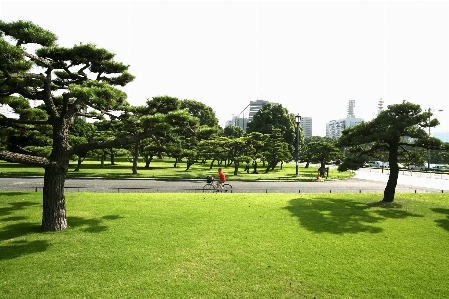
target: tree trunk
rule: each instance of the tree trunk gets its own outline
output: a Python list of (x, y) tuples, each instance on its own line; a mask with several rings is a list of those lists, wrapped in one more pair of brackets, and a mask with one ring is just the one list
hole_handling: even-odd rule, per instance
[(388, 181), (386, 187), (384, 191), (384, 197), (382, 201), (387, 202), (392, 202), (394, 201), (395, 191), (397, 184), (398, 177), (399, 173), (399, 169), (397, 163), (398, 162), (397, 155), (397, 151), (395, 155), (394, 151), (389, 153), (389, 158), (390, 172)]
[(215, 159), (212, 159), (210, 164), (210, 168), (211, 170), (215, 161)]
[(306, 163), (305, 168), (309, 168), (310, 162), (310, 160), (307, 160)]
[(112, 151), (111, 149), (111, 165), (116, 165), (115, 162), (115, 155)]
[(394, 170), (390, 168), (390, 175), (388, 178), (387, 186), (385, 188), (384, 193), (384, 197), (382, 201), (389, 202), (393, 202), (394, 200), (394, 196), (396, 192), (396, 186), (398, 183), (399, 170), (397, 166), (396, 165), (396, 170)]
[(101, 168), (104, 168), (105, 155), (104, 152), (101, 156)]
[(76, 172), (78, 172), (80, 169), (82, 162), (84, 159), (82, 157), (78, 156), (77, 165), (75, 169), (73, 170)]
[(173, 167), (176, 168), (177, 166), (178, 161), (178, 157), (175, 157), (175, 162)]
[(390, 175), (388, 180), (387, 185), (384, 191), (384, 196), (382, 201), (387, 202), (394, 202), (395, 190), (397, 183), (398, 175), (397, 171), (394, 175), (390, 170)]
[(186, 171), (190, 169), (190, 168), (195, 162), (195, 160), (187, 159), (186, 166)]
[(137, 141), (134, 146), (133, 162), (132, 173), (134, 174), (138, 174), (137, 169), (137, 165), (139, 153), (139, 141)]
[(145, 168), (149, 168), (150, 166), (151, 161), (152, 159), (152, 155), (150, 159), (150, 155), (146, 154), (145, 157), (145, 161), (146, 165), (145, 163)]
[(234, 175), (238, 175), (239, 161), (235, 160), (234, 163)]
[(265, 171), (267, 174), (270, 170), (274, 170), (275, 166), (276, 168), (277, 162), (275, 161), (270, 161), (266, 163), (268, 164), (266, 169)]
[(256, 159), (253, 163), (253, 172), (251, 173), (258, 174), (258, 170), (257, 169), (258, 165), (256, 161)]
[[(64, 230), (67, 226), (65, 200), (64, 187), (67, 171), (67, 166), (57, 167), (51, 167), (45, 168), (43, 194), (43, 205), (42, 228), (45, 231), (55, 231)], [(68, 166), (68, 160), (66, 164)]]

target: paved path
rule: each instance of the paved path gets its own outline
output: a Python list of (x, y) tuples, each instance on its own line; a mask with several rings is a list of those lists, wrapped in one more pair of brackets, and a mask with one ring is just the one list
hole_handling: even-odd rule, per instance
[[(437, 173), (415, 172), (408, 171), (404, 170), (399, 172), (398, 184), (402, 185), (406, 185), (418, 187), (429, 188), (433, 189), (449, 191), (449, 173)], [(389, 174), (389, 171), (387, 170), (382, 171), (381, 169), (371, 169), (362, 169), (356, 172), (356, 178), (361, 179), (387, 183)]]
[[(267, 193), (337, 193), (348, 192), (352, 193), (383, 192), (388, 178), (387, 172), (381, 173), (380, 171), (368, 170), (361, 170), (356, 172), (357, 174), (355, 178), (337, 181), (305, 182), (281, 181), (260, 181), (254, 182), (234, 181), (230, 181), (233, 187), (232, 193), (254, 193), (258, 192)], [(202, 192), (202, 189), (205, 184), (205, 180), (178, 180), (174, 181), (170, 180), (148, 179), (107, 179), (79, 178), (79, 179), (66, 179), (66, 192), (80, 192), (84, 191), (95, 192), (175, 192)], [(396, 192), (410, 192), (414, 193), (437, 192), (441, 193), (449, 190), (449, 180), (441, 178), (431, 178), (423, 176), (419, 177), (415, 172), (415, 176), (400, 175)], [(2, 177), (0, 180), (0, 191), (11, 190), (36, 191), (42, 191), (43, 183), (43, 177), (21, 178), (14, 178)]]

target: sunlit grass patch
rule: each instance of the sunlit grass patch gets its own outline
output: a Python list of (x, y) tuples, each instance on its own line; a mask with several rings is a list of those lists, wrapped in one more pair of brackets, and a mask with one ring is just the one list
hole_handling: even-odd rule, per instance
[(2, 192), (0, 196), (0, 293), (7, 298), (285, 298), (447, 298), (449, 294), (446, 284), (449, 273), (447, 249), (449, 245), (449, 197), (445, 194), (396, 194), (397, 201), (391, 204), (378, 204), (378, 194), (230, 194), (128, 193), (114, 194), (66, 193), (68, 226), (66, 230), (54, 233), (41, 233), (40, 228), (42, 193)]

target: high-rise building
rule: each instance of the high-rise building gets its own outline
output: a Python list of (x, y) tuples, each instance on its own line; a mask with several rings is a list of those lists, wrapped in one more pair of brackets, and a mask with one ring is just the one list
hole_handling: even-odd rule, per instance
[[(247, 124), (252, 121), (253, 116), (268, 103), (275, 105), (279, 104), (263, 100), (257, 100), (255, 101), (250, 101), (250, 104), (246, 106), (244, 110), (239, 114), (237, 115), (233, 115), (231, 120), (229, 120), (225, 123), (225, 127), (226, 127), (230, 125), (236, 126), (240, 126), (246, 133)], [(248, 111), (248, 106), (249, 108), (249, 114)]]
[(302, 127), (304, 135), (304, 139), (305, 138), (313, 136), (312, 133), (312, 117), (301, 117), (301, 119), (300, 126)]
[(355, 101), (354, 100), (350, 100), (348, 106), (348, 113), (347, 118), (343, 119), (336, 120), (332, 120), (326, 124), (326, 137), (337, 138), (341, 137), (341, 132), (347, 128), (354, 126), (358, 124), (364, 120), (360, 118), (355, 118), (354, 109), (355, 105)]
[(225, 125), (225, 127), (230, 126), (237, 126), (243, 129), (244, 132), (246, 132), (246, 128), (249, 120), (248, 118), (241, 117), (233, 115), (232, 119), (227, 121)]
[(249, 122), (252, 121), (253, 116), (268, 103), (275, 105), (278, 105), (278, 103), (275, 103), (263, 100), (258, 100), (254, 101), (250, 101), (249, 110)]

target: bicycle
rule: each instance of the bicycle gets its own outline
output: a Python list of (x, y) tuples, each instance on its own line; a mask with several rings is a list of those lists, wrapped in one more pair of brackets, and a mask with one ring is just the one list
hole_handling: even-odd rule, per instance
[(215, 181), (214, 177), (208, 176), (206, 178), (207, 183), (206, 184), (203, 188), (203, 192), (232, 192), (232, 185), (226, 182), (220, 185), (223, 187), (219, 188), (217, 186), (218, 181)]

